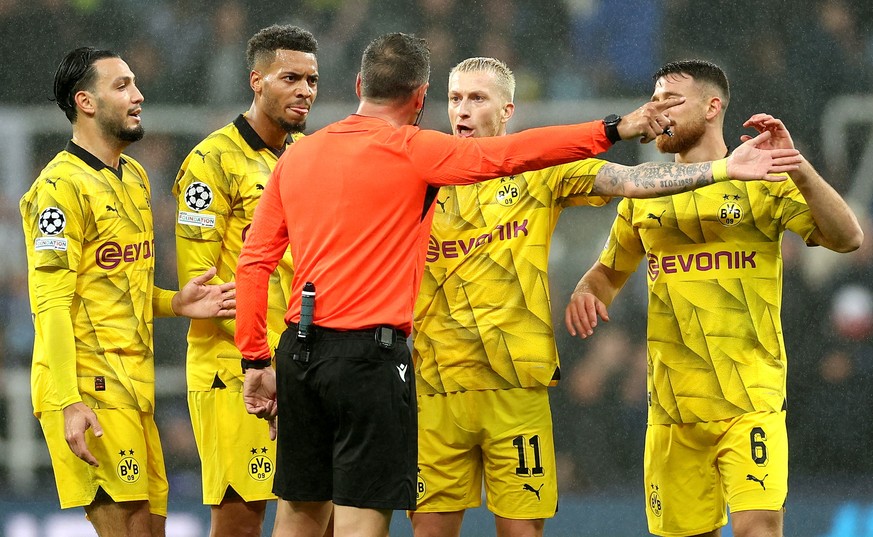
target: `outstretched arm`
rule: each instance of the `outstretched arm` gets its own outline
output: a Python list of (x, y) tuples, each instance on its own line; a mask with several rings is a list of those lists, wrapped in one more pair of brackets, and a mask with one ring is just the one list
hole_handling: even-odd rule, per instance
[(182, 316), (193, 318), (231, 317), (235, 316), (236, 300), (235, 282), (228, 282), (215, 285), (206, 283), (212, 279), (216, 272), (216, 268), (212, 267), (201, 275), (193, 278), (178, 292), (165, 290), (158, 287), (154, 288), (153, 306), (155, 317)]
[[(860, 246), (863, 239), (863, 232), (855, 214), (842, 197), (823, 179), (809, 162), (803, 159), (800, 166), (789, 174), (809, 207), (817, 228), (807, 240), (837, 252), (848, 252), (856, 250)], [(769, 143), (774, 148), (794, 148), (794, 144), (789, 132), (782, 121), (768, 114), (756, 114), (744, 123), (744, 127), (751, 127), (761, 132), (771, 132)], [(750, 136), (744, 135), (741, 139), (746, 140)]]
[(631, 273), (625, 272), (620, 272), (608, 267), (597, 261), (580, 280), (572, 294), (568, 305), (565, 311), (565, 324), (570, 334), (584, 339), (592, 335), (597, 324), (598, 315), (605, 322), (609, 321), (607, 308), (624, 285)]
[(696, 163), (650, 162), (631, 167), (607, 162), (598, 172), (592, 192), (596, 195), (621, 196), (632, 198), (648, 198), (679, 193), (705, 186), (724, 179), (782, 181), (785, 177), (774, 174), (796, 171), (803, 158), (794, 148), (778, 148), (770, 147), (771, 132), (764, 132), (754, 138), (749, 137), (726, 161)]

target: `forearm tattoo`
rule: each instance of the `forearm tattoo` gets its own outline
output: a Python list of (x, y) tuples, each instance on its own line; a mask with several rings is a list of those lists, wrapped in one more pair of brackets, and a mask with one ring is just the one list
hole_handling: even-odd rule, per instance
[(649, 162), (633, 167), (629, 167), (608, 163), (599, 170), (591, 193), (597, 195), (627, 196), (628, 189), (632, 187), (638, 191), (634, 197), (653, 197), (683, 192), (713, 183), (711, 162), (695, 163), (655, 162)]

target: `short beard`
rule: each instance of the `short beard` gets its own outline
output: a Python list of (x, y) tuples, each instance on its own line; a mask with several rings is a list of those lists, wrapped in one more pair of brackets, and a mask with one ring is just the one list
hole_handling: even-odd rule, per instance
[(673, 135), (672, 137), (665, 134), (658, 135), (655, 140), (657, 148), (661, 153), (677, 154), (681, 154), (690, 150), (697, 144), (704, 134), (706, 130), (706, 123), (704, 118), (700, 118), (684, 125), (676, 125), (672, 127)]
[(306, 122), (292, 123), (280, 118), (275, 121), (287, 134), (301, 133), (305, 131), (306, 127)]
[(124, 119), (118, 120), (106, 118), (101, 116), (96, 119), (104, 134), (119, 141), (129, 143), (137, 142), (143, 138), (144, 134), (144, 127), (140, 124), (130, 128), (126, 128), (124, 124)]
[(142, 139), (144, 135), (144, 129), (141, 124), (129, 129), (121, 128), (116, 134), (117, 138), (122, 141), (131, 143), (136, 142)]

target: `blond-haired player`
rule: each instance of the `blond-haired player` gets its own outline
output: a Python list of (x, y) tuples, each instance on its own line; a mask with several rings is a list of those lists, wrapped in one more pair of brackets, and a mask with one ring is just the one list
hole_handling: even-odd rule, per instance
[[(718, 177), (764, 178), (768, 172), (793, 169), (795, 151), (767, 154), (756, 147), (763, 139), (744, 145), (729, 162), (687, 164), (651, 163), (628, 167), (593, 158), (468, 186), (444, 186), (439, 191), (422, 283), (415, 309), (415, 356), (419, 417), (418, 505), (411, 516), (416, 537), (459, 535), (465, 509), (479, 506), (483, 479), (488, 508), (494, 513), (498, 536), (542, 535), (545, 519), (553, 516), (557, 508), (557, 487), (552, 425), (547, 388), (558, 381), (559, 363), (552, 330), (547, 268), (551, 236), (563, 208), (574, 206), (602, 206), (613, 196), (649, 197), (679, 192), (710, 184)], [(491, 58), (470, 58), (457, 65), (449, 74), (448, 112), (454, 134), (461, 137), (503, 136), (514, 111), (514, 76), (504, 62)], [(609, 116), (604, 125), (614, 142), (619, 139), (621, 130), (646, 121), (659, 134), (671, 124), (658, 114), (650, 116), (651, 102), (622, 118)], [(783, 166), (748, 167), (757, 156), (789, 156)]]

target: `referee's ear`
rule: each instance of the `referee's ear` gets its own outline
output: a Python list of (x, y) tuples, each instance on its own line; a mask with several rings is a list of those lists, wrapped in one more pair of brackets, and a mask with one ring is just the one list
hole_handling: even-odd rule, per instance
[(415, 110), (421, 110), (424, 106), (427, 90), (429, 86), (428, 81), (420, 86), (415, 90), (415, 99), (416, 97), (415, 106)]
[(361, 99), (362, 93), (361, 89), (362, 81), (361, 73), (359, 72), (358, 71), (356, 78), (355, 88), (355, 92), (358, 98)]

